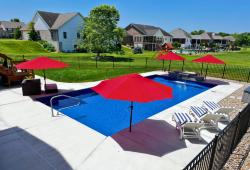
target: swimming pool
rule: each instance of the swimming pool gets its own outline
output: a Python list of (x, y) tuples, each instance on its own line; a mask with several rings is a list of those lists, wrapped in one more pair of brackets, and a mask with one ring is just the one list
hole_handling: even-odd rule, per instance
[[(130, 109), (129, 110), (130, 103), (129, 101), (125, 101), (106, 99), (96, 93), (90, 89), (84, 89), (66, 93), (67, 95), (76, 97), (81, 99), (81, 104), (77, 106), (67, 108), (60, 110), (60, 112), (81, 123), (107, 136), (112, 135), (124, 129), (129, 127)], [(200, 83), (188, 81), (184, 82), (180, 81), (174, 81), (170, 80), (165, 77), (161, 76), (150, 76), (151, 79), (162, 84), (169, 86), (173, 88), (173, 97), (174, 98), (145, 103), (134, 103), (133, 124), (139, 123), (147, 118), (181, 102), (190, 98), (211, 88), (216, 85)], [(54, 109), (57, 110), (66, 106), (73, 102), (72, 99), (69, 99), (61, 97), (54, 101)], [(49, 106), (49, 101), (52, 96), (36, 99), (39, 101)]]

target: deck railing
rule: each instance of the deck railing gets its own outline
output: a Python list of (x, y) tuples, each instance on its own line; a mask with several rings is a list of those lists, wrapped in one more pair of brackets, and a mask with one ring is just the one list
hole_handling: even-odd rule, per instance
[(215, 137), (196, 157), (183, 169), (186, 170), (217, 170), (222, 169), (224, 165), (228, 159), (233, 150), (234, 150), (246, 132), (250, 125), (250, 104), (244, 108), (219, 134), (215, 136)]

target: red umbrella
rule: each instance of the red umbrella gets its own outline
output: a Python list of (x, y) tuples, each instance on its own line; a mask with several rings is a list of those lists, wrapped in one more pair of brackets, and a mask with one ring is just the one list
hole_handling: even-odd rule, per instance
[(39, 70), (43, 70), (44, 76), (44, 80), (46, 85), (46, 81), (45, 70), (48, 69), (55, 69), (68, 67), (68, 64), (67, 64), (63, 62), (52, 59), (44, 56), (39, 56), (41, 57), (38, 57), (28, 61), (20, 63), (21, 64), (16, 65), (16, 68), (21, 69)]
[(168, 52), (167, 54), (160, 54), (158, 57), (159, 60), (163, 60), (163, 68), (164, 66), (164, 60), (169, 60), (169, 71), (170, 69), (171, 62), (172, 60), (179, 61), (183, 61), (182, 72), (184, 67), (184, 62), (185, 58), (176, 54), (172, 52)]
[(132, 118), (133, 106), (133, 102), (148, 102), (156, 100), (162, 100), (168, 98), (172, 98), (172, 88), (159, 83), (147, 78), (142, 77), (141, 75), (135, 74), (131, 74), (127, 75), (121, 76), (107, 80), (102, 81), (101, 83), (94, 87), (92, 89), (99, 94), (106, 98), (118, 100), (122, 100), (131, 101), (131, 107), (130, 105), (131, 110), (130, 117), (130, 133), (131, 131)]
[(194, 62), (202, 63), (202, 67), (201, 72), (202, 75), (203, 67), (203, 63), (207, 63), (207, 65), (205, 77), (206, 77), (208, 68), (208, 64), (220, 64), (225, 65), (224, 67), (223, 76), (224, 74), (226, 64), (225, 62), (219, 59), (214, 56), (209, 54), (210, 55), (207, 55), (203, 57), (201, 57), (197, 59), (191, 60)]

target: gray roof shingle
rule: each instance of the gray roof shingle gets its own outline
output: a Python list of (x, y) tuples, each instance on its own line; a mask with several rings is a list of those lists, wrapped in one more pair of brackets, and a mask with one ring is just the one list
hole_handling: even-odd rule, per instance
[(7, 29), (11, 28), (15, 28), (22, 27), (25, 25), (23, 22), (16, 22), (4, 21), (0, 21), (0, 25), (1, 25), (5, 28), (9, 28)]
[(65, 14), (60, 14), (56, 20), (51, 28), (52, 29), (57, 29), (61, 26), (63, 25), (72, 18), (78, 14), (79, 13), (67, 13)]
[(50, 28), (51, 28), (60, 14), (59, 13), (55, 13), (42, 11), (38, 11), (37, 13), (39, 14), (48, 25)]
[(80, 13), (62, 13), (64, 14), (60, 13), (56, 13), (41, 11), (36, 12), (39, 14), (48, 25), (50, 29), (57, 29), (63, 25), (75, 16), (79, 14)]
[(211, 39), (210, 35), (206, 32), (205, 32), (201, 34), (200, 33), (200, 38), (203, 40), (211, 40)]
[(131, 24), (125, 28), (132, 27), (134, 27), (135, 28), (144, 35), (152, 36), (155, 35), (156, 32), (160, 30), (164, 35), (165, 36), (171, 36), (172, 38), (172, 35), (168, 33), (164, 30), (162, 28), (149, 25), (137, 24), (131, 23), (133, 24)]
[(173, 38), (174, 38), (182, 39), (191, 38), (191, 35), (187, 32), (184, 30), (180, 28), (178, 28), (170, 32), (173, 36)]
[(234, 42), (235, 40), (236, 39), (232, 36), (224, 36), (226, 37), (222, 37), (227, 40), (232, 41)]

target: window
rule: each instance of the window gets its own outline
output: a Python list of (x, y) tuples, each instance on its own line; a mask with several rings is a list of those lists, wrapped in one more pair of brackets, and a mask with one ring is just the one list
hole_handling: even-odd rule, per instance
[(81, 33), (77, 32), (77, 38), (80, 39), (80, 34)]
[(67, 32), (63, 32), (63, 35), (64, 39), (67, 39)]

